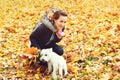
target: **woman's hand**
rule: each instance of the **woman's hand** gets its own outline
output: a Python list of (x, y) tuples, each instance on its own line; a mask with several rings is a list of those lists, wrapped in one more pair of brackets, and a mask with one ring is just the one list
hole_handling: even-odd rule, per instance
[(59, 39), (60, 39), (65, 36), (64, 32), (60, 31), (57, 31), (56, 34)]

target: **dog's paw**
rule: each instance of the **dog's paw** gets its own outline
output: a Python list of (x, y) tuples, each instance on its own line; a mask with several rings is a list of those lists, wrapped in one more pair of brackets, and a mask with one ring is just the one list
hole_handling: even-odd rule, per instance
[(51, 71), (46, 72), (49, 74), (50, 74), (53, 72)]
[(53, 77), (52, 80), (58, 80), (57, 77)]
[(56, 74), (52, 74), (52, 76), (53, 80), (57, 80), (57, 75)]
[(46, 75), (50, 75), (51, 73), (52, 72), (47, 72)]
[(50, 76), (50, 73), (46, 72), (45, 73), (46, 76)]
[(67, 72), (63, 75), (66, 76), (68, 75), (68, 72)]
[(67, 78), (68, 74), (69, 73), (66, 73), (62, 76), (65, 78)]

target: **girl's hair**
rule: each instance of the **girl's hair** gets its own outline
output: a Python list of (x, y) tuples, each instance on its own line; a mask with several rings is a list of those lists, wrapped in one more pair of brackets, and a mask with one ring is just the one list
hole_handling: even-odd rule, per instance
[(62, 16), (67, 16), (67, 14), (61, 10), (59, 10), (55, 12), (52, 18), (53, 21), (59, 19), (59, 18), (62, 14)]
[(52, 11), (54, 14), (57, 10), (57, 9), (53, 7), (50, 7), (47, 11), (46, 9), (46, 14), (47, 14)]

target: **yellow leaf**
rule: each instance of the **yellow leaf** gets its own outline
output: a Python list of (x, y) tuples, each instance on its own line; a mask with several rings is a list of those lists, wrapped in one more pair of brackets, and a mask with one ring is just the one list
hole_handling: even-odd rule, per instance
[(73, 57), (72, 63), (73, 63), (81, 59), (81, 58), (82, 57), (78, 56), (74, 58)]
[(35, 74), (35, 78), (38, 79), (39, 79), (39, 74)]
[(116, 53), (109, 53), (108, 56), (112, 56), (111, 57), (116, 55), (114, 54)]
[(88, 65), (86, 68), (86, 72), (91, 73), (92, 71), (92, 70)]
[(86, 60), (86, 64), (87, 62), (90, 66), (93, 65), (91, 62), (92, 61)]
[(73, 64), (69, 64), (67, 65), (69, 73), (70, 72), (74, 72), (72, 73), (78, 74), (78, 72), (79, 68), (72, 65)]

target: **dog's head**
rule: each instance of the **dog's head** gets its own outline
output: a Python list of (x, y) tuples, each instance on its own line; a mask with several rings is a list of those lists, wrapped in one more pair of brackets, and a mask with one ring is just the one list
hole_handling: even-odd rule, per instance
[(48, 49), (42, 49), (40, 55), (40, 61), (44, 61), (48, 62), (50, 59), (52, 55), (51, 56), (52, 52), (51, 54), (52, 50), (52, 48)]

